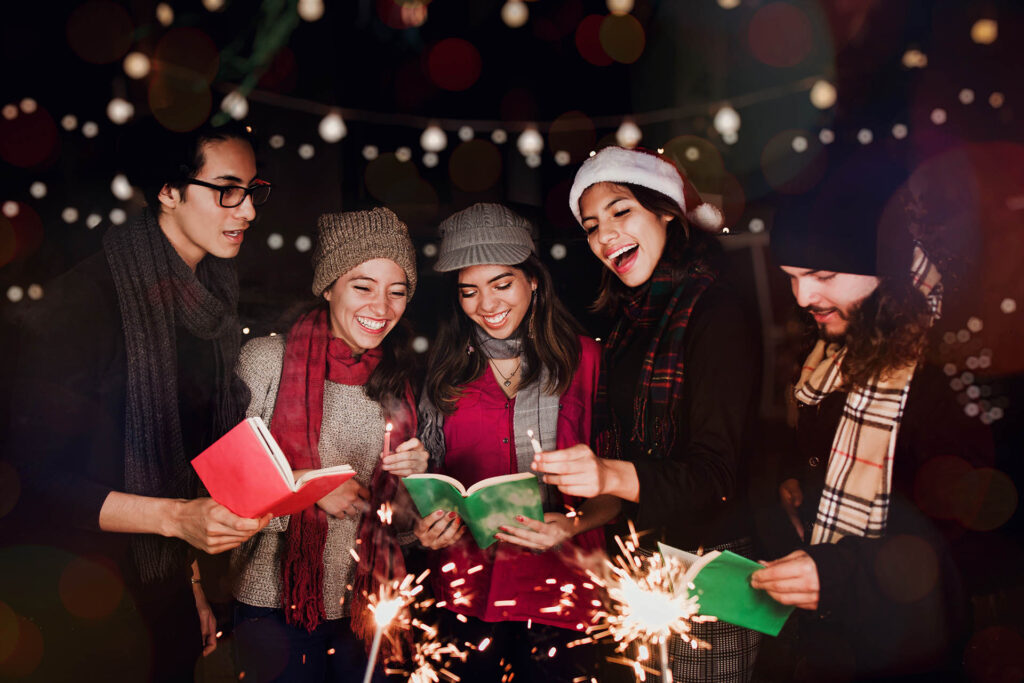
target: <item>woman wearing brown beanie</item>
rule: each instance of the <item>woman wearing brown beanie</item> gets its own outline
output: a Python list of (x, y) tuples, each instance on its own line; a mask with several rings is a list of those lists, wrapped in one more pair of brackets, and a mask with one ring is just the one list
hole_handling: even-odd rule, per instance
[[(484, 478), (528, 472), (534, 451), (531, 436), (548, 449), (590, 442), (591, 408), (598, 370), (599, 346), (583, 333), (556, 297), (550, 276), (536, 256), (529, 222), (499, 204), (476, 204), (447, 218), (440, 226), (442, 240), (436, 270), (449, 273), (450, 313), (434, 343), (420, 413), (420, 436), (431, 455), (432, 470), (454, 477), (468, 487)], [(524, 517), (495, 534), (496, 542), (481, 548), (454, 513), (435, 512), (420, 520), (415, 535), (432, 553), (435, 597), (445, 606), (439, 611), (442, 638), (485, 645), (461, 662), (452, 662), (452, 671), (464, 681), (587, 681), (595, 672), (597, 654), (593, 645), (566, 649), (568, 643), (581, 638), (594, 610), (587, 577), (577, 562), (577, 550), (592, 551), (603, 546), (602, 525), (615, 514), (616, 502), (611, 496), (583, 502), (541, 485), (543, 522)], [(574, 584), (574, 605), (560, 606), (563, 585)], [(567, 504), (581, 509), (582, 515), (569, 517)]]
[[(391, 210), (381, 208), (320, 216), (312, 292), (324, 302), (298, 320), (285, 336), (270, 336), (252, 340), (242, 350), (237, 371), (252, 393), (247, 415), (263, 417), (298, 476), (304, 470), (349, 463), (358, 475), (298, 515), (277, 518), (232, 556), (238, 578), (234, 587), (237, 666), (247, 681), (336, 681), (360, 679), (367, 664), (365, 649), (357, 634), (365, 633), (368, 612), (359, 599), (378, 582), (405, 575), (404, 564), (392, 530), (403, 522), (382, 526), (375, 513), (382, 503), (393, 499), (399, 490), (398, 477), (426, 471), (428, 455), (415, 437), (416, 417), (411, 386), (413, 355), (401, 318), (416, 286), (415, 252), (406, 227)], [(386, 423), (393, 424), (394, 453), (382, 452)], [(358, 568), (349, 550), (359, 547)], [(380, 665), (373, 680), (384, 680)]]

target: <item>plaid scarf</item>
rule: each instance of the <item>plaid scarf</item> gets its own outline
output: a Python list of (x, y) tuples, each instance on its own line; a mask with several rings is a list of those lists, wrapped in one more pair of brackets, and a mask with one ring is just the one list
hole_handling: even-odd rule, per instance
[(621, 429), (608, 402), (608, 369), (630, 342), (636, 328), (640, 325), (656, 323), (657, 327), (643, 360), (634, 399), (634, 420), (629, 439), (643, 442), (654, 457), (663, 457), (671, 451), (675, 436), (674, 422), (671, 417), (682, 396), (684, 375), (684, 340), (689, 318), (699, 297), (716, 280), (717, 272), (706, 260), (697, 259), (688, 264), (686, 274), (678, 285), (673, 284), (672, 272), (677, 266), (672, 259), (663, 256), (647, 284), (637, 289), (623, 307), (623, 314), (605, 344), (598, 383), (594, 417), (601, 430), (597, 438), (598, 452), (602, 457), (621, 458)]
[[(811, 544), (835, 543), (847, 534), (875, 539), (885, 534), (891, 494), (892, 466), (897, 434), (916, 363), (890, 371), (849, 392), (830, 452), (824, 487), (812, 533)], [(832, 391), (844, 389), (841, 367), (847, 348), (819, 340), (804, 364), (795, 392), (796, 399), (806, 405), (817, 405)], [(941, 313), (941, 275), (918, 244), (915, 248), (911, 272), (914, 285), (926, 296), (934, 321)]]

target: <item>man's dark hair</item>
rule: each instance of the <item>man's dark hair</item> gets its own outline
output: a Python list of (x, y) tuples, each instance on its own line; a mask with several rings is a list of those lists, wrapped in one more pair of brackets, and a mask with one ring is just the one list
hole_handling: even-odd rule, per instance
[[(927, 347), (932, 317), (925, 297), (912, 283), (908, 275), (900, 278), (892, 277), (880, 278), (878, 288), (851, 311), (844, 339), (838, 341), (845, 344), (847, 350), (842, 372), (848, 389), (862, 388), (873, 378), (922, 359)], [(804, 312), (813, 329), (815, 339), (820, 334), (810, 315)]]
[(126, 172), (132, 185), (140, 188), (150, 209), (158, 216), (162, 207), (157, 197), (165, 185), (180, 190), (184, 200), (189, 180), (194, 178), (205, 163), (204, 147), (207, 143), (235, 139), (246, 142), (256, 151), (255, 138), (245, 125), (235, 121), (216, 127), (208, 124), (187, 133), (177, 133), (167, 130), (154, 121), (144, 121), (127, 130), (119, 142), (119, 156), (126, 167)]

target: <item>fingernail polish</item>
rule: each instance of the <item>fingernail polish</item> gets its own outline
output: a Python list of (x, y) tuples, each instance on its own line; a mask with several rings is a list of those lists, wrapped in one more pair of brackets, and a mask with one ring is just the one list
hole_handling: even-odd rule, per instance
[(524, 520), (524, 517), (521, 515), (517, 515), (516, 517), (516, 521), (521, 522), (525, 521)]
[(457, 515), (458, 514), (454, 511), (451, 511), (448, 516), (450, 519), (454, 519)]

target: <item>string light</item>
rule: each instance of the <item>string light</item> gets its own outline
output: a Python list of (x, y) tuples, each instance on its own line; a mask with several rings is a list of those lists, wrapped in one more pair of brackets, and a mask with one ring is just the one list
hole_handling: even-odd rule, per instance
[(895, 139), (904, 139), (908, 133), (908, 129), (906, 125), (901, 123), (893, 125), (892, 134)]
[(740, 5), (740, 0), (717, 0), (718, 5), (722, 8), (728, 10), (736, 8)]
[(824, 110), (832, 107), (835, 103), (837, 98), (837, 94), (835, 86), (826, 80), (818, 80), (812, 87), (809, 95), (812, 105), (819, 109)]
[(272, 250), (278, 250), (283, 247), (284, 243), (284, 237), (279, 233), (275, 232), (268, 235), (267, 239), (267, 243), (268, 247)]
[(318, 127), (318, 132), (322, 139), (329, 143), (337, 143), (347, 135), (347, 127), (341, 115), (337, 112), (330, 112), (320, 120)]
[(818, 136), (821, 143), (825, 145), (831, 144), (835, 138), (834, 132), (831, 129), (825, 128), (820, 131)]
[(29, 194), (36, 199), (41, 199), (45, 197), (47, 193), (47, 186), (42, 181), (34, 181), (29, 188)]
[[(106, 111), (107, 116), (114, 124), (121, 125), (127, 122), (134, 114), (134, 106), (125, 99), (117, 97), (112, 99), (108, 104)], [(83, 133), (85, 132), (83, 126)]]
[(1, 213), (8, 218), (16, 218), (20, 211), (17, 201), (5, 201), (0, 209)]
[(737, 111), (730, 106), (727, 105), (720, 108), (716, 113), (713, 120), (713, 125), (715, 129), (720, 135), (724, 136), (728, 134), (736, 134), (741, 126), (741, 120)]
[(473, 128), (468, 125), (462, 125), (458, 130), (458, 136), (461, 141), (467, 142), (473, 139), (475, 134)]
[(123, 61), (123, 69), (128, 77), (137, 80), (144, 78), (149, 74), (151, 67), (151, 63), (149, 57), (143, 53), (136, 51), (127, 54)]
[(1004, 95), (1000, 92), (996, 91), (991, 94), (988, 101), (991, 107), (995, 109), (1001, 108), (1003, 105), (1005, 100)]
[(203, 7), (211, 12), (218, 12), (223, 9), (225, 4), (225, 0), (202, 0)]
[(285, 137), (279, 134), (275, 134), (269, 138), (268, 143), (272, 149), (279, 149), (283, 147), (285, 143)]
[(865, 145), (870, 144), (873, 140), (873, 134), (871, 130), (866, 128), (858, 130), (857, 139), (860, 144)]
[(695, 146), (688, 146), (684, 152), (684, 156), (688, 161), (695, 162), (700, 159), (700, 150)]
[(928, 62), (928, 58), (924, 53), (917, 49), (910, 49), (905, 52), (902, 58), (903, 65), (907, 68), (923, 68), (927, 66)]
[(222, 101), (220, 106), (221, 110), (227, 113), (235, 120), (241, 120), (247, 116), (249, 109), (248, 99), (239, 90), (234, 90), (226, 95)]
[(297, 151), (299, 156), (304, 160), (312, 159), (315, 154), (315, 149), (312, 144), (305, 143), (300, 145)]
[(6, 292), (8, 300), (14, 303), (20, 302), (24, 297), (24, 291), (21, 287), (16, 285), (11, 285)]
[(3, 107), (2, 112), (3, 117), (8, 120), (14, 120), (18, 115), (18, 108), (12, 104), (8, 104)]
[(36, 112), (38, 108), (38, 104), (35, 99), (27, 97), (22, 99), (20, 103), (20, 107), (23, 113), (28, 114), (32, 114)]
[(964, 105), (968, 105), (973, 103), (975, 99), (975, 94), (972, 89), (964, 88), (959, 92), (958, 97), (959, 101)]
[(616, 140), (619, 145), (628, 149), (632, 149), (638, 145), (642, 138), (642, 132), (638, 125), (631, 119), (628, 118), (623, 120), (616, 132)]
[(74, 130), (78, 126), (78, 122), (77, 117), (71, 114), (66, 114), (61, 119), (61, 125), (63, 129), (70, 132)]
[(312, 246), (312, 242), (311, 238), (305, 235), (301, 235), (296, 239), (295, 243), (295, 247), (298, 252), (303, 253), (308, 252)]
[(543, 150), (544, 144), (543, 138), (535, 127), (529, 127), (522, 132), (517, 139), (517, 148), (522, 155), (528, 157), (532, 155), (537, 156)]
[(501, 9), (501, 17), (504, 23), (510, 28), (518, 28), (524, 25), (527, 21), (529, 17), (529, 11), (525, 3), (521, 0), (507, 0)]
[(439, 158), (437, 153), (433, 152), (427, 152), (422, 156), (422, 161), (423, 165), (427, 168), (435, 168), (439, 162)]
[(567, 255), (567, 249), (565, 245), (561, 243), (556, 243), (551, 246), (550, 253), (551, 257), (555, 260), (560, 260), (564, 259)]
[(116, 225), (120, 225), (124, 223), (127, 219), (127, 214), (123, 209), (119, 208), (114, 208), (109, 213), (108, 217), (112, 224)]
[(362, 150), (362, 155), (367, 161), (371, 161), (377, 159), (379, 155), (379, 148), (375, 145), (365, 145)]
[(324, 4), (322, 0), (299, 0), (297, 8), (297, 11), (301, 19), (308, 22), (314, 22), (318, 20), (323, 16), (325, 9)]
[(620, 15), (624, 15), (630, 13), (634, 7), (634, 0), (606, 0), (606, 6), (611, 14)]
[(79, 213), (77, 209), (73, 207), (67, 207), (61, 211), (61, 216), (62, 220), (69, 224), (73, 223), (77, 221), (79, 217)]
[(491, 134), (491, 139), (493, 143), (498, 144), (504, 144), (507, 140), (507, 132), (502, 129), (498, 128), (493, 130)]
[(423, 336), (418, 336), (413, 339), (412, 343), (412, 347), (415, 352), (421, 354), (426, 352), (429, 348), (429, 342), (427, 338)]
[(528, 167), (532, 169), (538, 168), (541, 163), (541, 158), (539, 154), (530, 154), (525, 157), (525, 161)]
[(804, 153), (808, 148), (808, 142), (806, 138), (802, 136), (797, 136), (793, 138), (791, 145), (794, 151), (798, 153)]
[(424, 151), (437, 153), (443, 151), (447, 145), (447, 137), (444, 131), (437, 124), (432, 124), (427, 127), (420, 136), (420, 145)]
[(30, 284), (26, 291), (28, 298), (32, 300), (37, 301), (41, 299), (44, 295), (44, 291), (41, 285), (34, 283)]
[(995, 42), (998, 36), (998, 22), (992, 19), (980, 19), (973, 24), (971, 31), (971, 37), (974, 42), (978, 44), (987, 45)]
[(115, 197), (123, 201), (129, 200), (133, 195), (134, 191), (127, 177), (123, 174), (116, 174), (111, 182), (111, 191)]
[(402, 146), (397, 148), (395, 152), (395, 156), (398, 161), (404, 163), (410, 161), (412, 157), (412, 153), (410, 148), (406, 146)]
[(422, 250), (423, 254), (428, 258), (432, 258), (436, 256), (438, 252), (438, 248), (436, 244), (432, 243), (428, 243), (424, 245)]
[(84, 137), (89, 138), (93, 138), (97, 136), (99, 131), (99, 127), (95, 122), (91, 121), (86, 121), (82, 126), (81, 130)]
[(564, 166), (568, 165), (571, 161), (571, 155), (566, 150), (560, 150), (554, 153), (554, 157), (555, 163), (560, 166)]
[(930, 117), (933, 124), (937, 125), (941, 125), (947, 122), (947, 113), (944, 109), (940, 108), (936, 108), (931, 112)]
[(85, 222), (87, 228), (91, 230), (98, 226), (102, 222), (102, 218), (99, 214), (93, 213), (88, 215)]
[(765, 224), (762, 218), (752, 218), (748, 225), (749, 231), (752, 233), (762, 233), (765, 228)]
[(162, 26), (167, 27), (173, 23), (174, 19), (174, 11), (169, 4), (161, 2), (156, 7), (156, 16), (158, 21)]
[(1011, 314), (1015, 312), (1017, 308), (1017, 305), (1015, 300), (1011, 298), (1004, 298), (1000, 304), (1000, 310), (1005, 314)]

